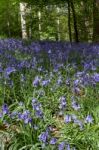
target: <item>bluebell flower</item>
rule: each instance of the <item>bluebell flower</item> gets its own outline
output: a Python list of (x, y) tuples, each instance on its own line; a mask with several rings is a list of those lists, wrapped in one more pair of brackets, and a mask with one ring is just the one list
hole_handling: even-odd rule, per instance
[(5, 69), (5, 77), (8, 77), (11, 73), (16, 71), (17, 70), (13, 67), (9, 67)]
[(39, 136), (39, 140), (42, 142), (46, 143), (48, 141), (49, 135), (48, 131), (44, 132), (42, 132)]
[(74, 114), (71, 115), (71, 116), (73, 120), (77, 120), (77, 116)]
[(79, 119), (74, 119), (74, 123), (78, 125), (82, 131), (83, 128), (83, 124), (82, 121), (78, 120)]
[(85, 123), (92, 123), (93, 121), (93, 119), (91, 115), (87, 115), (87, 117), (85, 119)]
[(32, 99), (32, 105), (36, 103), (37, 103), (37, 99), (33, 98), (35, 99)]
[(66, 80), (66, 85), (69, 86), (70, 86), (70, 79), (68, 77)]
[(8, 114), (9, 110), (8, 105), (7, 104), (3, 104), (2, 107), (2, 113), (4, 114)]
[(99, 82), (99, 73), (94, 73), (93, 78), (95, 82)]
[(71, 148), (70, 149), (70, 144), (67, 144), (66, 148), (68, 149), (66, 150), (70, 150)]
[(41, 84), (43, 86), (47, 86), (50, 82), (50, 80), (43, 80)]
[(78, 86), (79, 84), (79, 79), (76, 79), (74, 82), (74, 86)]
[(74, 108), (74, 110), (79, 110), (80, 109), (80, 105), (75, 101), (73, 101), (72, 104), (72, 108)]
[(17, 112), (13, 112), (10, 114), (10, 118), (15, 119), (17, 115)]
[(40, 84), (40, 79), (41, 81), (40, 77), (36, 76), (33, 82), (33, 86), (36, 87)]
[(18, 119), (24, 121), (25, 124), (31, 123), (32, 121), (32, 119), (30, 115), (32, 114), (28, 111), (30, 110), (26, 110), (22, 113), (19, 112), (18, 115)]
[(73, 113), (72, 118), (73, 122), (79, 126), (81, 130), (83, 129), (83, 125), (82, 121), (78, 120), (77, 116), (74, 114)]
[(36, 117), (43, 118), (43, 113), (41, 109), (41, 104), (36, 100), (38, 99), (33, 99), (32, 102), (32, 108), (34, 109)]
[(63, 83), (62, 78), (62, 76), (59, 76), (57, 82), (58, 85), (61, 85)]
[(64, 121), (65, 123), (69, 123), (73, 120), (70, 119), (72, 119), (71, 116), (72, 115), (65, 115), (64, 117)]
[(51, 145), (55, 145), (57, 141), (57, 139), (55, 138), (51, 138), (50, 143)]
[(48, 51), (48, 54), (51, 54), (52, 52), (50, 48)]
[(32, 123), (32, 118), (30, 117), (28, 117), (24, 119), (24, 123), (27, 124)]
[(63, 95), (61, 98), (60, 96), (60, 103), (59, 107), (61, 110), (66, 108), (66, 99)]
[(61, 142), (58, 146), (58, 150), (64, 150), (65, 146), (65, 142)]
[(43, 112), (40, 110), (39, 110), (35, 112), (36, 117), (41, 118), (43, 118)]
[(74, 87), (73, 90), (75, 94), (79, 95), (81, 91), (79, 87)]

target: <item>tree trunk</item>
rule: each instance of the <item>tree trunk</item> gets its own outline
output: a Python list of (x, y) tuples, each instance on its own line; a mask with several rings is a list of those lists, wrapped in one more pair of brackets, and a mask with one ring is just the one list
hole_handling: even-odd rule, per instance
[(72, 38), (71, 29), (71, 21), (70, 23), (71, 19), (70, 8), (70, 1), (68, 0), (68, 26), (69, 34), (69, 38), (70, 42), (72, 42)]
[(23, 39), (27, 39), (28, 38), (27, 34), (26, 25), (26, 11), (27, 3), (21, 2), (20, 5), (20, 11), (21, 19), (21, 23), (22, 37)]
[(70, 0), (72, 12), (73, 16), (74, 26), (75, 38), (75, 42), (79, 42), (78, 34), (77, 23), (76, 15), (74, 5), (73, 0)]
[(38, 13), (39, 25), (38, 23), (39, 35), (39, 40), (41, 40), (41, 11), (39, 9)]
[(7, 5), (7, 12), (6, 10), (7, 14), (7, 25), (8, 33), (8, 37), (11, 37), (10, 24), (10, 4), (9, 0), (8, 0)]
[(58, 26), (60, 26), (59, 13), (59, 7), (56, 6), (57, 14), (58, 15), (57, 20), (57, 39), (56, 40), (60, 41), (60, 27)]
[(99, 42), (99, 1), (97, 0), (93, 0), (93, 41), (95, 42)]

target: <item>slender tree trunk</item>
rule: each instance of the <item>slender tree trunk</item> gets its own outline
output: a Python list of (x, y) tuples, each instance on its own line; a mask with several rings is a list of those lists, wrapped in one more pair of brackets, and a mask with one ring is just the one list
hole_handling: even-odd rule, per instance
[(8, 32), (8, 36), (11, 37), (10, 24), (10, 4), (9, 0), (8, 0), (7, 5), (7, 26)]
[(27, 3), (21, 2), (20, 5), (20, 11), (21, 19), (21, 23), (22, 37), (23, 39), (27, 39), (28, 38), (27, 34), (26, 25), (26, 11)]
[(57, 40), (60, 41), (60, 26), (59, 13), (59, 7), (56, 6), (58, 18), (57, 16)]
[(93, 0), (93, 41), (95, 42), (99, 42), (99, 0)]
[(29, 37), (31, 40), (32, 36), (32, 8), (31, 5), (28, 9), (29, 17), (30, 22), (29, 23)]
[(70, 42), (72, 42), (72, 38), (71, 29), (71, 20), (70, 7), (70, 0), (68, 0), (68, 26), (69, 34), (69, 38)]
[(38, 23), (39, 35), (39, 40), (41, 40), (41, 11), (39, 9), (38, 13), (39, 25)]
[(75, 10), (73, 0), (70, 0), (71, 7), (73, 16), (74, 25), (75, 37), (75, 42), (79, 42), (78, 33), (77, 22)]

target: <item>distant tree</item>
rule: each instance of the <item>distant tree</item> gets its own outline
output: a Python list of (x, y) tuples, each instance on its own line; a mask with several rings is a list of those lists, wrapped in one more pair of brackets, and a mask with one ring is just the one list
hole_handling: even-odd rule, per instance
[(95, 42), (99, 42), (99, 0), (93, 0), (93, 41)]
[(21, 2), (20, 3), (20, 9), (21, 21), (21, 25), (22, 37), (23, 39), (27, 39), (28, 38), (27, 34), (26, 23), (26, 15), (27, 7), (27, 3)]
[(73, 18), (74, 27), (75, 37), (75, 42), (79, 42), (78, 32), (77, 21), (75, 10), (74, 4), (74, 0), (70, 0), (71, 7)]
[(72, 42), (72, 38), (71, 27), (71, 11), (70, 0), (66, 1), (68, 2), (68, 26), (69, 34), (69, 38), (70, 42)]

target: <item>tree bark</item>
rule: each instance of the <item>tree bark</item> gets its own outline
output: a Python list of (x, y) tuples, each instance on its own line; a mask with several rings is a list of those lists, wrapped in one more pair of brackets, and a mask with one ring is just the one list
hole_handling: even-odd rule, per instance
[(38, 23), (39, 35), (39, 40), (41, 40), (41, 11), (39, 9), (38, 13), (39, 25)]
[(21, 23), (22, 37), (23, 39), (27, 39), (28, 38), (27, 34), (26, 25), (26, 11), (27, 3), (21, 2), (20, 5), (20, 11), (21, 19)]
[(11, 37), (10, 24), (10, 4), (9, 0), (8, 0), (7, 5), (7, 12), (6, 10), (7, 14), (7, 25), (8, 33), (8, 37)]
[(93, 42), (99, 42), (99, 0), (93, 0)]
[(73, 1), (74, 0), (70, 0), (71, 7), (73, 16), (74, 27), (75, 37), (75, 42), (79, 42), (78, 34), (77, 21), (76, 16), (75, 9)]
[(68, 26), (69, 34), (69, 38), (70, 42), (72, 42), (72, 38), (71, 29), (71, 18), (70, 9), (71, 11), (70, 6), (70, 0), (68, 0)]
[(57, 16), (57, 40), (60, 41), (60, 24), (59, 15), (59, 11), (60, 11), (58, 6), (56, 6)]

